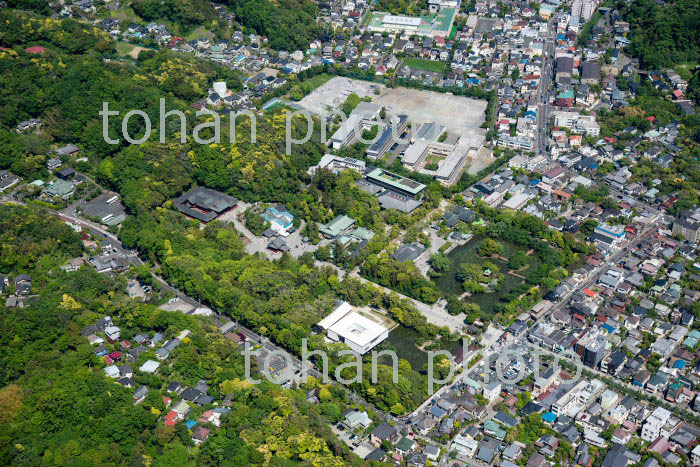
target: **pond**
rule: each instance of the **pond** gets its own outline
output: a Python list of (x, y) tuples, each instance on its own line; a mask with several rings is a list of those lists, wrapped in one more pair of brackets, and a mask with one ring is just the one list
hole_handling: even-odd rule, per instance
[[(454, 273), (462, 263), (473, 263), (482, 264), (488, 262), (495, 264), (503, 275), (503, 289), (497, 292), (475, 294), (464, 299), (468, 302), (478, 304), (483, 311), (493, 313), (495, 305), (499, 303), (500, 297), (506, 295), (524, 282), (524, 280), (508, 273), (509, 269), (506, 262), (500, 259), (479, 257), (477, 253), (479, 247), (486, 236), (476, 236), (465, 244), (458, 246), (448, 253), (452, 266), (450, 271), (433, 280), (444, 295), (462, 295), (464, 291), (462, 283), (457, 280)], [(504, 257), (509, 258), (517, 251), (526, 251), (526, 248), (501, 240), (496, 240), (505, 247)], [(540, 263), (536, 255), (532, 254), (528, 256), (530, 263), (529, 269)]]

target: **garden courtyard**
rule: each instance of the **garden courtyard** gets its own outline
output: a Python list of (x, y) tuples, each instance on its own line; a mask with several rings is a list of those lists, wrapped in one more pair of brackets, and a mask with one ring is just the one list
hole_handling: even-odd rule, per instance
[[(485, 236), (476, 236), (467, 243), (457, 247), (447, 254), (449, 261), (449, 268), (440, 276), (433, 279), (440, 290), (445, 296), (457, 296), (466, 302), (478, 305), (482, 312), (491, 314), (497, 312), (497, 305), (501, 303), (505, 304), (528, 289), (525, 279), (528, 271), (540, 264), (537, 256), (522, 246), (501, 240), (495, 241)], [(494, 251), (488, 251), (489, 255), (484, 254), (488, 249), (483, 246), (488, 241)]]

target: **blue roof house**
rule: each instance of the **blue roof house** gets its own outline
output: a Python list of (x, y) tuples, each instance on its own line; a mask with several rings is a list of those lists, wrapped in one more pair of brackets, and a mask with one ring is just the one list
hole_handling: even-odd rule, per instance
[(686, 361), (679, 359), (674, 363), (673, 368), (680, 369), (678, 370), (683, 370), (685, 367), (687, 363)]
[(271, 228), (279, 234), (283, 236), (287, 236), (290, 229), (292, 228), (294, 216), (281, 206), (276, 207), (268, 207), (263, 214), (263, 218), (271, 224)]
[(542, 414), (542, 420), (547, 423), (552, 424), (556, 421), (557, 416), (552, 412), (547, 412)]

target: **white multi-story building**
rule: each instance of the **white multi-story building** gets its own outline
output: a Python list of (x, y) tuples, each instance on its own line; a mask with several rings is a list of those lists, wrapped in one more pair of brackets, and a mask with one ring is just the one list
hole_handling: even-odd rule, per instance
[(589, 404), (594, 401), (597, 396), (604, 390), (605, 386), (603, 382), (597, 379), (590, 382), (578, 395), (578, 400), (581, 405), (585, 406)]
[(488, 385), (483, 388), (483, 396), (490, 402), (495, 401), (500, 395), (502, 388), (501, 383), (497, 381), (491, 381)]
[(584, 133), (592, 136), (596, 136), (600, 134), (600, 127), (595, 120), (595, 116), (589, 115), (584, 115), (578, 112), (570, 111), (553, 111), (552, 115), (554, 119), (554, 125), (560, 127), (568, 128), (576, 133)]
[(700, 465), (700, 444), (695, 446), (693, 450), (691, 452), (691, 461), (693, 465)]
[(378, 119), (382, 106), (368, 102), (361, 102), (352, 112), (331, 137), (326, 144), (333, 147), (335, 149), (339, 149), (353, 143), (357, 140), (358, 136), (364, 129), (368, 129)]
[(498, 139), (497, 144), (511, 149), (517, 149), (525, 151), (533, 151), (535, 146), (534, 141), (532, 138), (525, 136), (511, 136), (506, 133), (500, 133)]
[(478, 446), (478, 442), (468, 434), (458, 434), (454, 439), (451, 446), (451, 450), (455, 450), (464, 455), (471, 458), (475, 455)]
[(641, 435), (642, 439), (648, 442), (652, 442), (658, 438), (661, 434), (662, 429), (669, 420), (671, 416), (671, 412), (663, 407), (657, 407), (651, 415), (646, 420), (643, 426)]
[(327, 169), (334, 173), (342, 172), (343, 170), (350, 169), (362, 174), (366, 168), (365, 162), (360, 160), (348, 157), (340, 157), (330, 154), (325, 154), (321, 159), (318, 164), (309, 168), (308, 173), (312, 175), (321, 169)]
[(551, 411), (558, 417), (562, 415), (567, 415), (571, 409), (573, 409), (578, 403), (579, 394), (590, 384), (586, 381), (581, 381), (558, 399), (552, 406)]

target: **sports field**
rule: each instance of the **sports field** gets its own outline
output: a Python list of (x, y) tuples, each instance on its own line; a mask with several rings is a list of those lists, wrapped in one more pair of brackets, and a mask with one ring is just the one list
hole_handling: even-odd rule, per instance
[[(445, 37), (449, 35), (452, 26), (457, 12), (455, 8), (442, 8), (437, 14), (431, 15), (424, 15), (419, 17), (401, 16), (405, 21), (410, 21), (405, 24), (389, 23), (385, 23), (384, 18), (389, 16), (396, 17), (385, 12), (372, 12), (368, 15), (367, 26), (369, 31), (378, 31), (403, 30), (408, 33), (415, 33), (422, 36), (440, 36)], [(417, 18), (421, 19), (417, 25), (409, 22)]]

